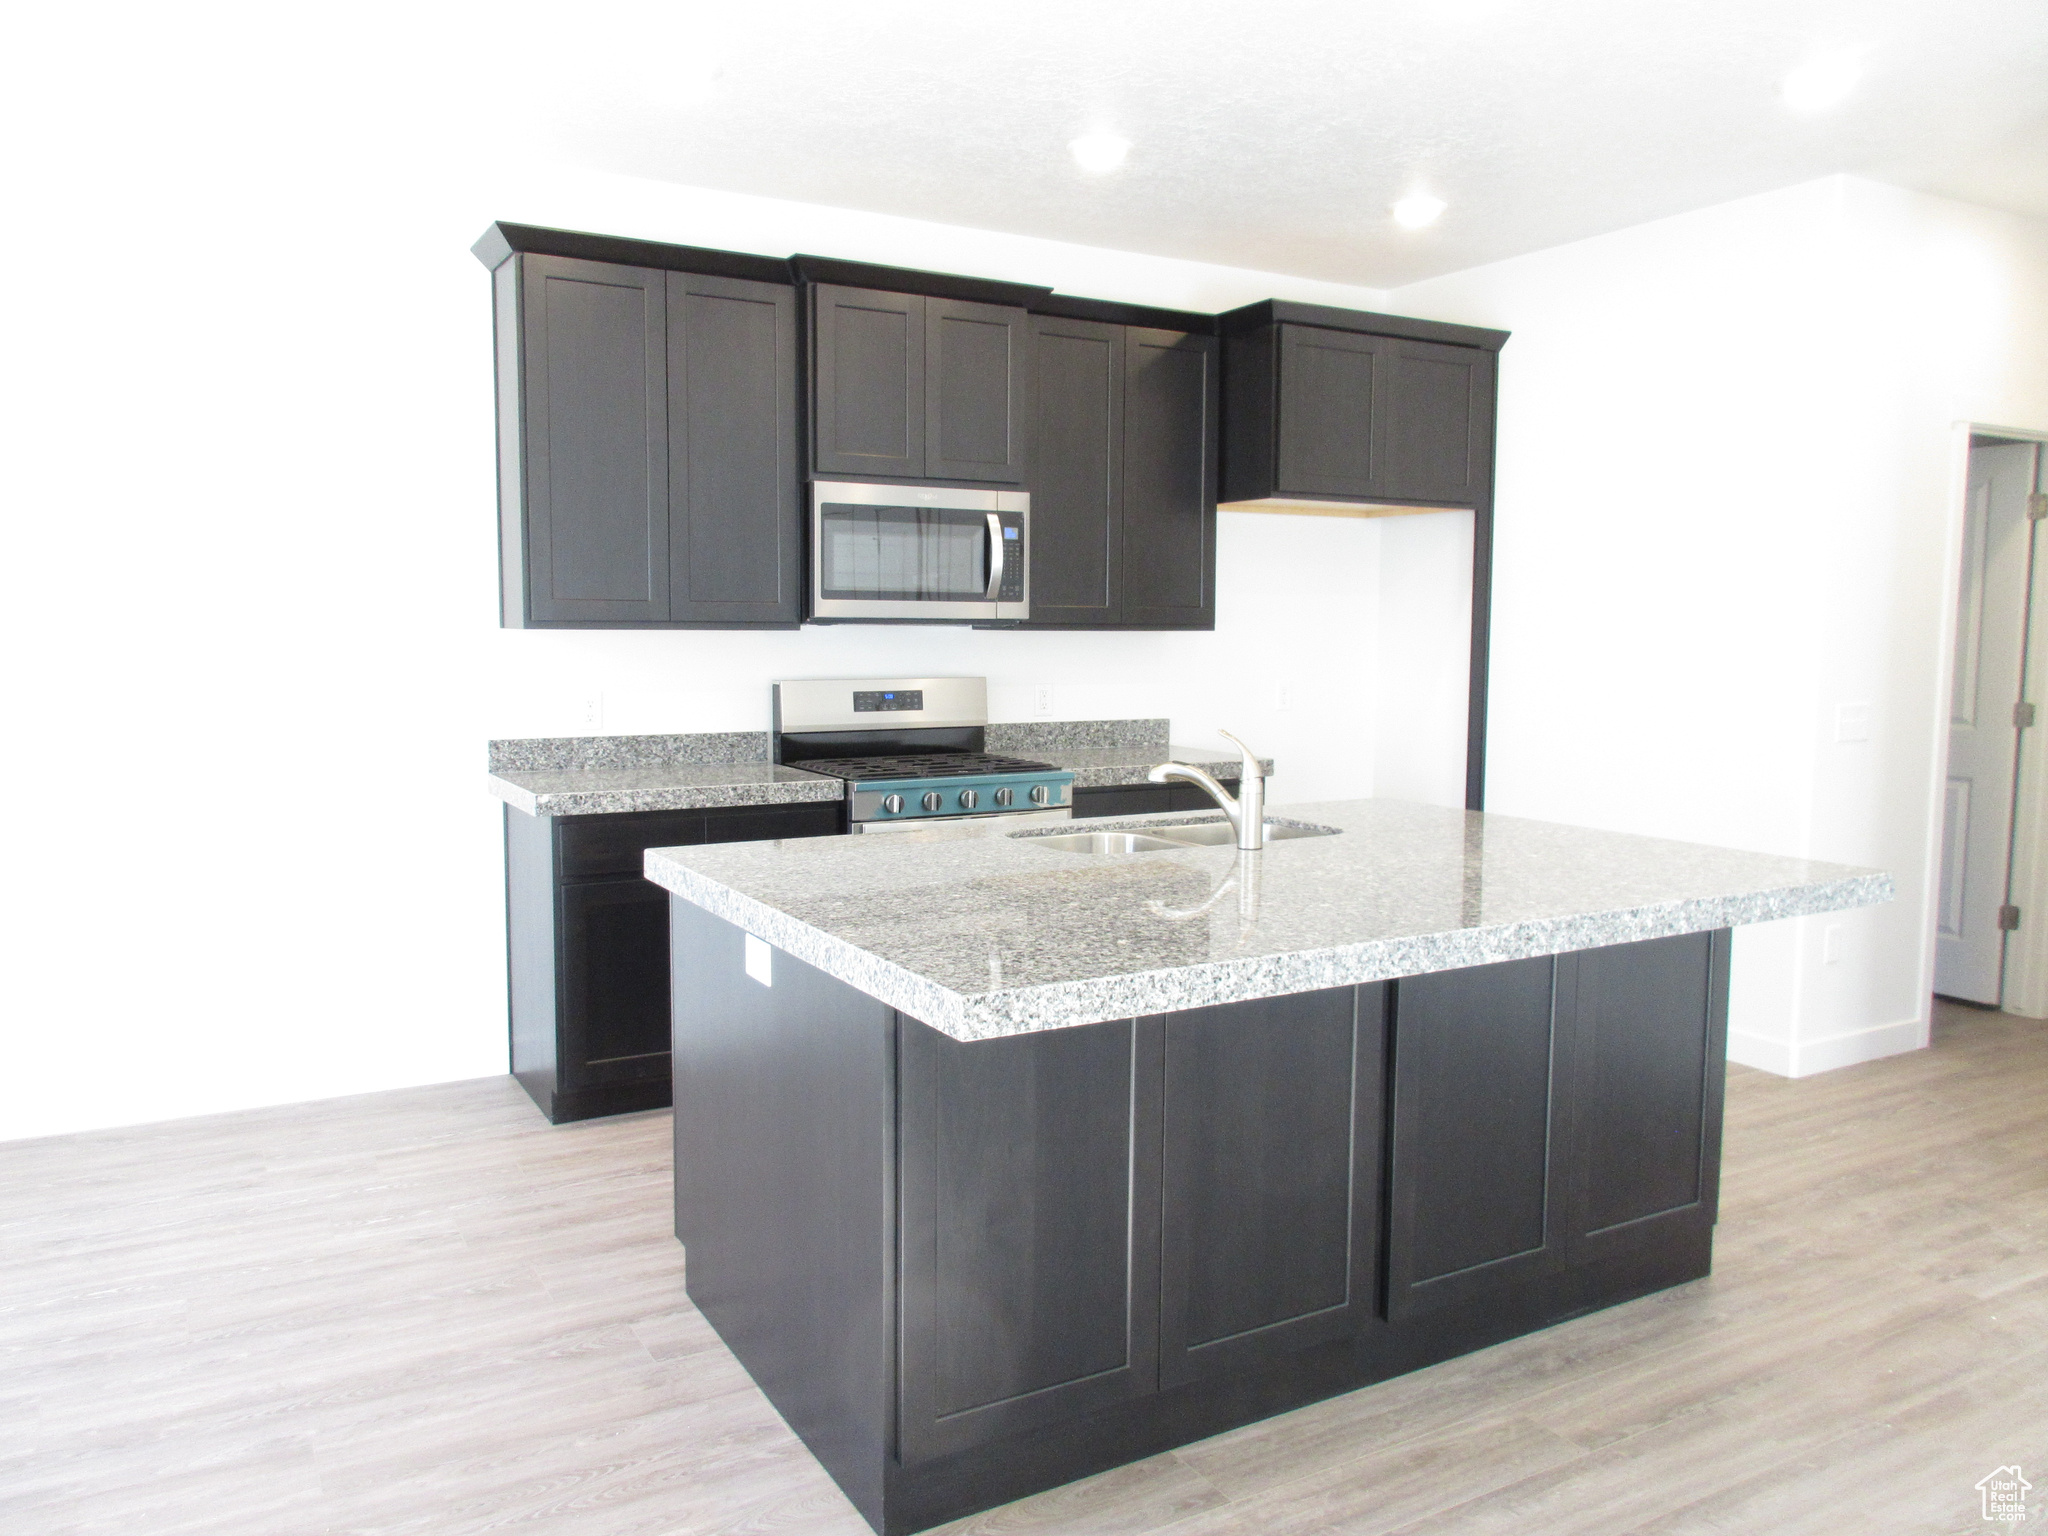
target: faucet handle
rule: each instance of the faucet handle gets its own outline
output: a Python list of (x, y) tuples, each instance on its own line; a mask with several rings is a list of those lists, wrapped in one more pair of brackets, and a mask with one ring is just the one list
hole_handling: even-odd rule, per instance
[(1242, 777), (1246, 780), (1264, 780), (1264, 771), (1257, 757), (1251, 748), (1232, 732), (1220, 729), (1219, 733), (1238, 747), (1242, 758)]

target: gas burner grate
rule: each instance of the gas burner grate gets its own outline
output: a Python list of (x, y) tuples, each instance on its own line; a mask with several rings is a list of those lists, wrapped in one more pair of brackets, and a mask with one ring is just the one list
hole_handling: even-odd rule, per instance
[(790, 762), (788, 766), (853, 782), (904, 779), (947, 778), (1008, 773), (1059, 772), (1054, 764), (975, 752), (947, 752), (943, 753), (835, 759), (819, 759)]

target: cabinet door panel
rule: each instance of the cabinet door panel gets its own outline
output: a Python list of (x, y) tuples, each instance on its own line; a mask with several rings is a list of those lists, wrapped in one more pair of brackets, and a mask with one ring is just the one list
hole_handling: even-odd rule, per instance
[(1157, 1340), (1157, 1025), (1124, 1021), (963, 1045), (906, 1018), (901, 1035), (902, 1453), (906, 1460), (925, 1458), (1155, 1390)]
[(1410, 341), (1385, 342), (1389, 382), (1379, 410), (1381, 474), (1374, 481), (1374, 493), (1401, 500), (1454, 502), (1470, 506), (1483, 498), (1490, 472), (1494, 356), (1480, 349)]
[(979, 480), (1002, 484), (1023, 484), (1025, 476), (1028, 418), (1025, 407), (1028, 390), (1028, 317), (1022, 309), (941, 298), (926, 298), (926, 475), (935, 479)]
[(794, 289), (760, 282), (671, 273), (668, 282), (671, 471), (671, 539), (670, 616), (674, 621), (704, 623), (797, 623), (801, 618), (802, 509), (795, 458), (796, 321)]
[(812, 290), (815, 351), (815, 466), (820, 472), (891, 477), (922, 477), (925, 473), (926, 350), (924, 297), (821, 285)]
[(1478, 1295), (1549, 1262), (1554, 1227), (1552, 1194), (1558, 1150), (1551, 1134), (1555, 1050), (1553, 960), (1545, 956), (1403, 979), (1395, 985), (1389, 1316), (1400, 1317)]
[(1122, 625), (1135, 628), (1212, 628), (1214, 624), (1215, 502), (1218, 411), (1216, 338), (1133, 327), (1126, 331), (1125, 351), (1122, 590)]
[(665, 1078), (669, 1069), (669, 990), (666, 892), (641, 878), (564, 884), (559, 893), (562, 953), (561, 1057), (558, 1070), (562, 1088), (574, 1089), (644, 1077)]
[(1121, 584), (1121, 481), (1124, 345), (1122, 326), (1042, 317), (1035, 321), (1036, 369), (1034, 450), (1031, 498), (1031, 623), (1113, 625), (1118, 619), (1117, 595)]
[(526, 542), (528, 618), (560, 621), (660, 621), (668, 618), (667, 406), (664, 272), (556, 257), (522, 255)]
[(1383, 338), (1315, 327), (1283, 325), (1280, 337), (1278, 492), (1363, 499), (1380, 493), (1375, 421), (1385, 386), (1383, 357), (1389, 343)]
[(1382, 985), (1328, 990), (1165, 1016), (1161, 1386), (1172, 1386), (1362, 1330), (1374, 1319), (1382, 1097)]
[(1560, 958), (1559, 1003), (1571, 1035), (1572, 1238), (1581, 1250), (1649, 1239), (1669, 1218), (1712, 1223), (1718, 1157), (1720, 1090), (1724, 1075), (1726, 935), (1699, 933), (1600, 949)]

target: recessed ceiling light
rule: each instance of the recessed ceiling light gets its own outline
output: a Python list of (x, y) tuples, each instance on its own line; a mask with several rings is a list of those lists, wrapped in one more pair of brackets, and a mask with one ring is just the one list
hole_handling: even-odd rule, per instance
[(1420, 229), (1434, 222), (1445, 211), (1447, 203), (1425, 192), (1415, 192), (1395, 203), (1391, 208), (1395, 221), (1404, 228)]
[(1820, 112), (1838, 105), (1850, 95), (1860, 79), (1861, 71), (1856, 61), (1845, 55), (1831, 55), (1813, 59), (1789, 72), (1781, 82), (1781, 94), (1786, 106), (1801, 112)]
[(1071, 141), (1069, 147), (1074, 159), (1083, 171), (1095, 175), (1107, 174), (1121, 168), (1131, 147), (1129, 141), (1113, 133), (1095, 132)]

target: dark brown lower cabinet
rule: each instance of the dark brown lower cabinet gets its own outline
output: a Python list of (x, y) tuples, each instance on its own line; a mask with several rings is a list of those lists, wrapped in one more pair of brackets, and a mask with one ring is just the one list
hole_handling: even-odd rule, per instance
[(1157, 1386), (1159, 1237), (1159, 1023), (1124, 1021), (966, 1045), (914, 1024), (900, 1033), (901, 1457), (916, 1462), (1152, 1393)]
[(1717, 1207), (1721, 1097), (1725, 1082), (1726, 933), (1686, 935), (1403, 979), (1395, 984), (1388, 1286), (1389, 1317), (1416, 1317), (1442, 1307), (1520, 1295), (1546, 1279), (1604, 1261), (1625, 1273), (1633, 1258), (1674, 1248), (1708, 1249)]
[(504, 813), (507, 873), (511, 1061), (513, 1073), (553, 1123), (666, 1106), (670, 1101), (670, 987), (666, 893), (639, 875), (645, 848), (832, 834), (841, 830), (841, 806), (836, 802), (562, 817), (533, 817), (507, 807)]
[(1244, 1371), (1313, 1345), (1351, 1337), (1376, 1324), (1380, 1221), (1385, 985), (1309, 992), (1165, 1016), (1160, 1381), (1164, 1387)]
[(741, 930), (676, 899), (668, 919), (678, 985), (673, 1009), (677, 1230), (687, 1245), (690, 1296), (876, 1531), (905, 1534), (1708, 1273), (1719, 1145), (1727, 934), (1702, 934), (974, 1042), (956, 1041), (779, 951), (765, 983), (745, 973)]

